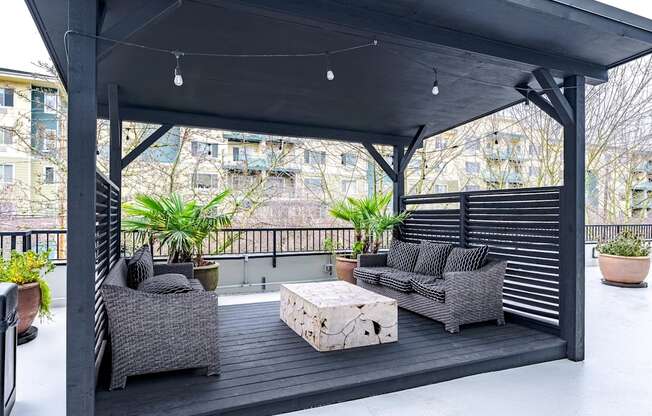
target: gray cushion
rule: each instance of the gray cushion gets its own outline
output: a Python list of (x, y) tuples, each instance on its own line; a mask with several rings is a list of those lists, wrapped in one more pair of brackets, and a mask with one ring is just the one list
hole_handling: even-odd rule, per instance
[(395, 239), (393, 239), (390, 246), (387, 259), (387, 266), (406, 272), (412, 272), (414, 268), (419, 252), (419, 245), (406, 242)]
[(447, 259), (453, 247), (451, 244), (438, 244), (426, 242), (422, 242), (419, 250), (419, 254), (413, 272), (437, 277), (442, 276)]
[(162, 294), (185, 293), (192, 291), (193, 289), (187, 278), (181, 274), (170, 273), (168, 274), (163, 274), (151, 277), (141, 282), (138, 287), (138, 290), (150, 293)]
[(394, 272), (382, 273), (379, 280), (380, 284), (382, 285), (401, 292), (408, 292), (412, 291), (412, 287), (410, 281), (414, 274), (415, 273), (397, 270), (392, 271)]
[(439, 279), (431, 278), (431, 280), (419, 279), (415, 279), (411, 281), (413, 291), (427, 298), (443, 303), (445, 302), (445, 298), (444, 279)]
[(397, 270), (389, 267), (358, 267), (354, 269), (353, 274), (354, 278), (370, 284), (379, 284), (380, 275), (386, 272), (393, 272)]
[(444, 272), (469, 271), (477, 270), (484, 265), (488, 250), (488, 246), (482, 246), (474, 248), (466, 249), (457, 247), (453, 248), (449, 255), (444, 268)]
[(153, 261), (149, 247), (146, 245), (136, 251), (129, 261), (128, 266), (127, 283), (130, 288), (135, 289), (140, 285), (140, 283), (150, 278), (154, 275), (153, 266)]

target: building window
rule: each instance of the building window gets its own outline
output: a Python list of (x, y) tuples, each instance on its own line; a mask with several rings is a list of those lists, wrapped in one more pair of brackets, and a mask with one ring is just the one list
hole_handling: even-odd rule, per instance
[(448, 186), (446, 185), (442, 185), (436, 184), (435, 187), (435, 192), (438, 193), (447, 193), (448, 191)]
[(464, 189), (465, 191), (469, 192), (474, 191), (478, 191), (480, 190), (480, 186), (478, 185), (466, 185)]
[(44, 168), (44, 173), (43, 180), (45, 184), (54, 184), (55, 182), (55, 172), (54, 167), (48, 166)]
[(536, 152), (536, 148), (535, 144), (530, 143), (528, 147), (528, 151), (529, 155), (534, 155), (538, 152)]
[(322, 189), (322, 183), (321, 178), (307, 178), (305, 179), (304, 180), (304, 185), (309, 191), (314, 192), (320, 192)]
[(13, 107), (14, 105), (14, 91), (13, 89), (5, 88), (0, 88), (0, 106), (5, 107)]
[(446, 141), (444, 138), (440, 137), (435, 137), (435, 149), (438, 150), (442, 150), (446, 148)]
[(13, 134), (10, 128), (6, 127), (0, 127), (0, 145), (12, 145), (13, 143)]
[(354, 180), (342, 180), (341, 183), (341, 192), (347, 194), (354, 194), (357, 192), (356, 185), (356, 181)]
[(0, 183), (5, 184), (13, 184), (14, 182), (14, 165), (8, 164), (4, 164), (0, 165)]
[(192, 178), (192, 184), (193, 188), (203, 189), (216, 188), (219, 186), (219, 178), (217, 174), (195, 173)]
[(480, 164), (477, 162), (468, 162), (468, 160), (465, 164), (465, 169), (467, 173), (472, 174), (478, 174), (480, 171)]
[(326, 151), (322, 151), (304, 150), (304, 163), (312, 165), (324, 165), (326, 158)]
[(43, 108), (44, 113), (53, 114), (57, 114), (58, 104), (58, 96), (56, 92), (44, 92), (43, 96), (44, 96), (43, 100), (44, 104), (44, 110)]
[(210, 156), (214, 158), (218, 157), (218, 144), (193, 141), (191, 144), (191, 152), (192, 156)]
[(478, 153), (480, 150), (480, 142), (476, 139), (471, 139), (471, 140), (465, 143), (465, 149), (470, 153)]
[(530, 166), (529, 169), (529, 175), (532, 176), (538, 176), (540, 172), (540, 170), (538, 166)]
[(357, 154), (348, 152), (350, 153), (344, 153), (341, 155), (342, 159), (341, 161), (342, 165), (347, 166), (355, 166), (357, 163)]

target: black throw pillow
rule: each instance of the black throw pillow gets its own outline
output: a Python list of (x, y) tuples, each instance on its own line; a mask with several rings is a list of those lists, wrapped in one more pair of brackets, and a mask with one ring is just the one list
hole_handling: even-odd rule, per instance
[(452, 244), (439, 244), (427, 242), (422, 242), (419, 250), (419, 254), (413, 272), (438, 277), (438, 278), (442, 277), (448, 256), (453, 248)]
[(457, 247), (453, 248), (447, 259), (444, 272), (471, 271), (476, 270), (483, 266), (488, 252), (488, 246), (479, 246), (481, 247), (465, 249)]
[(412, 272), (414, 268), (419, 252), (419, 245), (406, 242), (395, 239), (393, 239), (390, 246), (387, 259), (387, 266), (396, 269), (408, 272)]
[(136, 251), (128, 263), (127, 284), (130, 288), (135, 289), (140, 285), (140, 283), (154, 276), (153, 265), (153, 261), (150, 249), (147, 244)]

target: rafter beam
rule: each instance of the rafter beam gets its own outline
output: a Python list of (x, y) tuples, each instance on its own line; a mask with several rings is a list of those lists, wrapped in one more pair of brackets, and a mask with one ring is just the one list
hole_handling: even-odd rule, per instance
[(390, 178), (394, 182), (396, 182), (398, 177), (397, 173), (389, 164), (373, 145), (370, 143), (365, 142), (363, 144), (366, 149), (376, 162)]
[(544, 68), (539, 68), (533, 71), (534, 76), (542, 88), (545, 89), (545, 93), (549, 99), (551, 104), (558, 116), (564, 126), (571, 126), (574, 122), (573, 111), (568, 101), (554, 79), (550, 71)]
[[(122, 41), (126, 41), (141, 30), (180, 7), (182, 4), (182, 0), (147, 0), (138, 7), (129, 10), (129, 12), (120, 17), (115, 24), (99, 32), (101, 36)], [(100, 61), (110, 54), (117, 44), (112, 42), (100, 41), (97, 48), (97, 60)], [(103, 13), (111, 12), (105, 10)]]
[(427, 134), (431, 127), (427, 124), (419, 127), (419, 128), (415, 136), (409, 145), (407, 151), (403, 156), (401, 160), (398, 172), (400, 174), (404, 173), (411, 159), (415, 153), (417, 149), (421, 148), (424, 140)]
[[(563, 125), (562, 121), (557, 112), (549, 101), (527, 85), (521, 84), (516, 87), (517, 92), (518, 92), (527, 100), (531, 102), (559, 123)], [(530, 88), (527, 92), (523, 90), (525, 88)]]
[(165, 124), (160, 127), (144, 140), (135, 148), (127, 155), (122, 159), (122, 169), (124, 169), (134, 160), (171, 129), (174, 126), (170, 124)]

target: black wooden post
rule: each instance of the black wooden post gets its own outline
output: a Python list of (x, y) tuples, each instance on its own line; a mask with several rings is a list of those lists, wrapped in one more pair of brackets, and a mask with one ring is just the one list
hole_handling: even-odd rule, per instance
[[(109, 179), (117, 186), (120, 200), (121, 197), (122, 161), (122, 121), (119, 109), (119, 90), (117, 84), (110, 84), (108, 87), (108, 99), (109, 111), (110, 133), (109, 160)], [(120, 251), (121, 243), (121, 199), (117, 205), (117, 216), (118, 226), (115, 228), (109, 226), (109, 230), (117, 229), (116, 242), (117, 251)]]
[[(67, 201), (68, 216), (67, 255), (67, 336), (67, 398), (67, 414), (92, 416), (95, 410), (94, 316), (95, 290), (95, 245), (96, 137), (97, 108), (96, 93), (96, 40), (85, 36), (71, 35), (67, 37), (68, 47), (68, 166)], [(96, 34), (97, 5), (95, 1), (77, 0), (68, 0), (68, 21), (70, 30), (80, 33)]]
[(393, 167), (396, 174), (395, 180), (393, 182), (393, 213), (397, 214), (403, 211), (404, 207), (401, 199), (404, 195), (405, 189), (405, 181), (404, 172), (400, 169), (402, 160), (404, 155), (404, 145), (393, 145)]
[(561, 335), (568, 343), (567, 350), (568, 358), (575, 361), (584, 360), (584, 261), (585, 165), (585, 80), (583, 76), (571, 76), (564, 79), (564, 96), (570, 105), (573, 118), (573, 122), (564, 125), (564, 183), (561, 199), (560, 232), (560, 322)]

